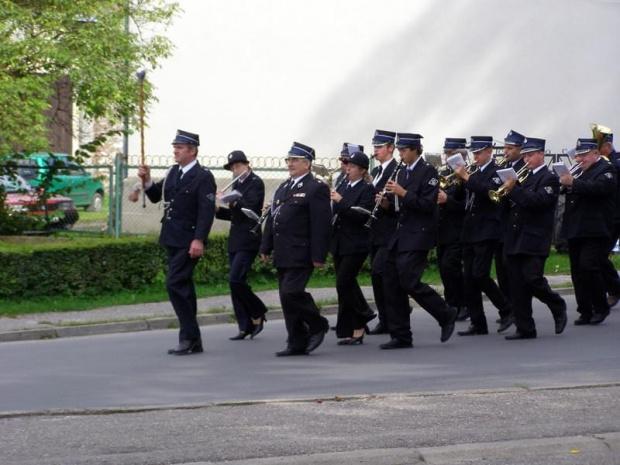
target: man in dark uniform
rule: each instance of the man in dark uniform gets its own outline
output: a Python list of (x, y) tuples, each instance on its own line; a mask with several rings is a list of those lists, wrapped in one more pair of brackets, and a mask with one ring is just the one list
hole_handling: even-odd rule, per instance
[(314, 268), (324, 267), (330, 245), (331, 223), (330, 195), (328, 186), (310, 174), (311, 164), (315, 157), (314, 149), (295, 141), (286, 158), (290, 179), (280, 185), (275, 192), (260, 249), (261, 259), (267, 264), (269, 260), (269, 256), (273, 250), (273, 262), (278, 274), (280, 298), (288, 333), (287, 348), (275, 354), (279, 356), (306, 355), (316, 349), (323, 341), (325, 333), (329, 330), (328, 320), (321, 315), (311, 295), (305, 289)]
[[(239, 330), (238, 334), (229, 339), (233, 340), (241, 340), (250, 335), (252, 339), (261, 332), (264, 326), (266, 306), (252, 290), (247, 281), (248, 274), (259, 250), (261, 239), (261, 231), (252, 232), (257, 223), (243, 213), (242, 208), (250, 209), (260, 216), (265, 194), (265, 188), (262, 179), (252, 171), (244, 152), (236, 150), (229, 154), (224, 169), (231, 171), (236, 178), (231, 187), (233, 191), (238, 193), (241, 197), (231, 202), (227, 208), (216, 206), (216, 218), (231, 222), (228, 240), (228, 248), (230, 269), (229, 276), (229, 284), (233, 306)], [(218, 198), (222, 198), (222, 194), (218, 192)]]
[(397, 227), (388, 244), (384, 273), (384, 287), (386, 294), (387, 319), (391, 341), (380, 345), (380, 349), (396, 349), (412, 347), (412, 338), (409, 299), (409, 295), (437, 321), (441, 328), (441, 342), (446, 342), (453, 333), (457, 316), (457, 309), (447, 305), (435, 290), (420, 280), (426, 266), (428, 251), (435, 245), (437, 221), (436, 214), (439, 183), (436, 169), (420, 157), (423, 151), (420, 134), (399, 133), (396, 144), (404, 167), (399, 171), (396, 181), (387, 181), (386, 190), (394, 196), (390, 202), (387, 198), (383, 201), (397, 216)]
[[(378, 314), (378, 324), (368, 333), (371, 335), (388, 334), (384, 287), (383, 283), (384, 265), (387, 253), (387, 244), (396, 227), (397, 217), (386, 215), (381, 207), (376, 213), (377, 219), (371, 223), (370, 244), (371, 278), (375, 303)], [(371, 172), (374, 187), (377, 194), (381, 193), (396, 168), (397, 163), (393, 156), (396, 132), (381, 130), (376, 130), (372, 142), (374, 149), (374, 158), (378, 164)]]
[(488, 136), (472, 136), (470, 147), (477, 170), (470, 174), (463, 165), (456, 168), (455, 172), (464, 182), (466, 198), (466, 210), (461, 237), (463, 245), (466, 298), (471, 324), (467, 330), (457, 332), (461, 336), (488, 334), (488, 328), (482, 300), (483, 291), (499, 311), (501, 320), (498, 332), (506, 330), (511, 324), (511, 305), (490, 275), (493, 257), (501, 232), (500, 218), (498, 205), (489, 198), (489, 191), (498, 189), (502, 183), (497, 174), (497, 168), (492, 157), (493, 138)]
[[(453, 184), (439, 189), (438, 200), (437, 256), (439, 272), (444, 288), (444, 298), (449, 305), (458, 309), (459, 313), (457, 320), (465, 321), (469, 316), (465, 302), (462, 245), (460, 237), (465, 213), (465, 203), (464, 198), (455, 196), (455, 192), (462, 187), (458, 184)], [(460, 152), (465, 160), (467, 155), (465, 138), (446, 138), (444, 144), (444, 153), (447, 158)], [(448, 164), (446, 170), (438, 174), (446, 177), (454, 173)]]
[(601, 159), (596, 139), (578, 139), (575, 151), (575, 163), (581, 163), (581, 173), (578, 177), (567, 173), (560, 176), (560, 183), (567, 187), (565, 209), (563, 219), (562, 234), (568, 242), (571, 276), (574, 286), (579, 316), (574, 325), (599, 324), (609, 315), (609, 305), (606, 298), (606, 290), (602, 274), (602, 270), (607, 257), (609, 240), (613, 232), (613, 223), (615, 203), (614, 194), (616, 186), (615, 171), (611, 164)]
[[(502, 293), (510, 300), (511, 293), (507, 266), (505, 261), (504, 244), (507, 231), (507, 226), (510, 215), (510, 202), (503, 198), (500, 202), (500, 219), (502, 226), (502, 233), (499, 239), (495, 253), (495, 267), (498, 285)], [(504, 140), (504, 162), (500, 168), (513, 168), (516, 173), (525, 165), (521, 148), (524, 139), (523, 135), (511, 129)]]
[[(620, 278), (616, 269), (609, 257), (603, 266), (603, 277), (605, 281), (608, 296), (607, 299), (610, 308), (615, 306), (620, 300)], [(598, 134), (600, 138), (599, 149), (602, 157), (606, 157), (615, 169), (617, 179), (620, 172), (620, 158), (613, 145), (613, 134), (609, 128), (605, 128), (606, 132), (604, 133), (599, 130)], [(611, 256), (620, 236), (620, 183), (617, 183), (615, 194), (614, 225), (613, 232), (608, 244), (608, 252)], [(602, 128), (596, 124), (597, 129)]]
[(197, 301), (192, 275), (199, 258), (203, 255), (204, 247), (213, 222), (216, 185), (212, 173), (200, 165), (197, 160), (199, 136), (179, 129), (173, 143), (175, 161), (179, 164), (171, 167), (164, 180), (154, 183), (151, 179), (149, 166), (143, 165), (139, 167), (138, 175), (144, 180), (145, 192), (151, 202), (156, 203), (163, 200), (164, 213), (159, 243), (167, 248), (168, 256), (168, 271), (166, 281), (168, 294), (180, 324), (179, 345), (168, 353), (175, 355), (185, 355), (193, 353), (203, 352), (200, 330), (197, 321)]
[(556, 175), (550, 172), (545, 164), (545, 139), (524, 138), (521, 150), (527, 165), (527, 177), (520, 182), (514, 179), (508, 179), (504, 182), (505, 196), (511, 206), (508, 224), (506, 231), (504, 251), (506, 255), (509, 275), (509, 282), (512, 288), (511, 296), (516, 330), (514, 334), (506, 336), (506, 340), (531, 339), (537, 336), (535, 323), (532, 317), (532, 297), (535, 297), (548, 306), (552, 313), (555, 323), (555, 334), (562, 334), (567, 322), (566, 303), (558, 293), (552, 291), (544, 275), (544, 265), (550, 251), (557, 203), (559, 192), (559, 181)]

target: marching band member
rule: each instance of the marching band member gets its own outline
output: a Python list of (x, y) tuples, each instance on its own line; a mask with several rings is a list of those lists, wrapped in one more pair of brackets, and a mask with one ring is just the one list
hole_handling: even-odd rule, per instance
[(508, 340), (531, 339), (537, 336), (536, 327), (532, 314), (532, 297), (535, 297), (548, 306), (554, 318), (556, 335), (562, 333), (567, 323), (566, 304), (563, 298), (551, 289), (544, 275), (544, 266), (550, 250), (555, 217), (555, 211), (559, 194), (559, 181), (556, 175), (550, 172), (545, 164), (545, 139), (523, 138), (521, 152), (524, 156), (527, 167), (526, 176), (520, 183), (513, 179), (508, 179), (504, 182), (505, 196), (511, 206), (504, 248), (507, 260), (516, 333), (504, 337)]
[(350, 153), (347, 164), (347, 177), (348, 181), (341, 183), (338, 190), (333, 189), (330, 196), (333, 203), (334, 222), (333, 227), (331, 252), (334, 258), (339, 309), (336, 330), (337, 337), (343, 338), (337, 345), (351, 345), (362, 344), (366, 324), (376, 316), (367, 303), (357, 281), (357, 277), (368, 255), (369, 229), (363, 226), (368, 217), (350, 208), (357, 205), (371, 211), (374, 205), (375, 193), (373, 185), (364, 181), (369, 165), (369, 157), (360, 151)]
[[(510, 300), (511, 294), (507, 268), (505, 260), (504, 245), (505, 239), (507, 232), (507, 226), (510, 214), (510, 202), (504, 199), (500, 200), (500, 219), (502, 226), (502, 233), (498, 242), (495, 254), (495, 267), (498, 285), (502, 293)], [(502, 168), (512, 168), (517, 172), (525, 165), (525, 161), (521, 152), (521, 148), (524, 139), (523, 135), (511, 129), (504, 140), (504, 163)]]
[(441, 327), (441, 342), (446, 342), (453, 333), (457, 316), (457, 309), (447, 305), (435, 290), (420, 280), (426, 265), (428, 252), (434, 245), (436, 230), (436, 218), (438, 187), (438, 175), (436, 169), (420, 157), (422, 153), (421, 136), (417, 134), (399, 133), (396, 144), (402, 161), (406, 166), (401, 169), (395, 181), (387, 181), (386, 191), (394, 196), (393, 200), (384, 199), (384, 203), (389, 203), (389, 209), (397, 214), (397, 226), (387, 247), (387, 255), (384, 271), (384, 287), (386, 292), (387, 320), (391, 341), (380, 345), (381, 349), (413, 348), (410, 320), (409, 296), (434, 317)]
[[(437, 202), (438, 206), (437, 251), (438, 268), (444, 288), (444, 298), (449, 305), (459, 310), (457, 321), (465, 321), (469, 316), (465, 302), (465, 294), (463, 270), (463, 249), (460, 237), (465, 213), (465, 199), (455, 197), (455, 192), (460, 188), (460, 184), (455, 183), (445, 187), (445, 189), (439, 189)], [(446, 138), (444, 144), (444, 153), (447, 158), (460, 152), (466, 160), (466, 139), (456, 138)], [(447, 169), (439, 175), (448, 176), (453, 173), (448, 164)]]
[(609, 313), (609, 305), (607, 301), (605, 285), (602, 274), (602, 270), (607, 259), (608, 243), (613, 231), (616, 180), (615, 171), (611, 164), (601, 159), (595, 139), (585, 138), (577, 140), (575, 151), (575, 161), (581, 164), (581, 175), (562, 174), (559, 182), (567, 188), (565, 208), (561, 233), (568, 242), (571, 276), (574, 286), (579, 318), (575, 321), (575, 325), (598, 324), (604, 321)]
[[(252, 232), (255, 222), (244, 214), (241, 209), (246, 208), (251, 210), (260, 216), (265, 194), (265, 188), (262, 179), (251, 170), (246, 155), (241, 151), (236, 150), (229, 154), (224, 169), (231, 171), (237, 178), (230, 187), (241, 194), (241, 198), (230, 203), (228, 208), (216, 206), (216, 218), (231, 222), (228, 239), (228, 249), (230, 269), (229, 274), (229, 284), (232, 302), (239, 330), (238, 334), (228, 339), (235, 340), (244, 340), (249, 334), (252, 339), (263, 330), (267, 309), (265, 305), (253, 291), (247, 281), (248, 274), (259, 250), (261, 239), (260, 228), (256, 233)], [(220, 192), (217, 197), (222, 197)]]
[[(378, 323), (369, 333), (370, 335), (387, 334), (388, 330), (383, 279), (385, 258), (387, 254), (387, 244), (396, 227), (396, 217), (385, 215), (382, 208), (377, 212), (378, 220), (374, 221), (370, 234), (370, 248), (371, 276), (374, 298), (378, 315)], [(396, 133), (384, 130), (376, 130), (372, 142), (374, 149), (374, 157), (378, 164), (372, 171), (373, 184), (376, 194), (380, 193), (396, 168), (397, 163), (393, 156)]]
[(329, 327), (327, 319), (322, 316), (311, 295), (305, 289), (314, 268), (324, 268), (330, 244), (331, 222), (330, 193), (327, 185), (313, 177), (310, 171), (316, 152), (310, 147), (295, 141), (286, 158), (290, 179), (280, 185), (276, 191), (261, 243), (260, 256), (265, 263), (269, 263), (269, 256), (273, 251), (273, 263), (277, 270), (280, 298), (288, 335), (287, 348), (275, 354), (280, 357), (306, 355), (320, 346)]
[(463, 180), (466, 193), (465, 215), (461, 237), (463, 245), (466, 298), (471, 324), (467, 330), (458, 332), (459, 336), (481, 335), (488, 334), (488, 328), (482, 300), (483, 291), (500, 313), (500, 325), (497, 332), (505, 331), (511, 324), (511, 305), (490, 275), (493, 257), (501, 232), (501, 227), (498, 207), (488, 196), (488, 190), (496, 190), (503, 184), (497, 174), (497, 168), (492, 158), (493, 138), (486, 136), (472, 136), (470, 147), (477, 169), (471, 175), (463, 165), (456, 168), (455, 173)]
[(192, 275), (197, 262), (203, 254), (205, 244), (213, 222), (216, 186), (212, 173), (197, 162), (199, 136), (179, 129), (172, 143), (176, 165), (170, 169), (168, 174), (162, 181), (152, 183), (149, 166), (143, 165), (139, 166), (138, 175), (144, 181), (145, 193), (151, 202), (156, 203), (161, 201), (165, 204), (159, 243), (167, 248), (168, 262), (168, 270), (166, 278), (166, 286), (169, 297), (180, 324), (179, 343), (177, 347), (167, 352), (173, 355), (184, 355), (203, 352), (200, 329), (197, 320), (197, 305), (196, 294)]

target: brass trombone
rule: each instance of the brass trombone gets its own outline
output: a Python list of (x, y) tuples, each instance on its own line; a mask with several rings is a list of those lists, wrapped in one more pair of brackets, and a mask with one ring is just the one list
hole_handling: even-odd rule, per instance
[[(499, 189), (495, 190), (489, 190), (488, 195), (491, 200), (496, 203), (499, 203), (501, 200), (507, 193), (505, 186), (506, 185), (502, 185)], [(526, 164), (516, 173), (518, 182), (521, 183), (529, 176), (529, 171)]]

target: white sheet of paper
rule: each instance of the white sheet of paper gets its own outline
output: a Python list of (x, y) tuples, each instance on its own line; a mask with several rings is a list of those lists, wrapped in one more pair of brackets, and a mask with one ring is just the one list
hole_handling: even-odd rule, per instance
[(555, 173), (559, 176), (563, 174), (568, 174), (569, 172), (569, 168), (562, 162), (557, 162), (552, 164), (552, 166)]
[(511, 167), (509, 168), (497, 170), (497, 173), (500, 178), (502, 182), (504, 182), (508, 179), (517, 179), (517, 174), (514, 169)]
[(223, 203), (228, 204), (233, 202), (241, 198), (242, 194), (238, 191), (237, 190), (233, 190), (228, 193), (224, 194), (217, 199)]
[(457, 154), (451, 156), (447, 158), (446, 162), (449, 164), (452, 169), (454, 169), (459, 166), (465, 166), (466, 164), (461, 154), (457, 152)]

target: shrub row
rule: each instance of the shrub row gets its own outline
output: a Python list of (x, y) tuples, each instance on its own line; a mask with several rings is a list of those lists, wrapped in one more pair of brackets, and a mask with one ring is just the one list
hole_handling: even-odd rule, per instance
[[(0, 299), (29, 298), (58, 295), (70, 296), (85, 295), (96, 295), (115, 292), (125, 289), (132, 290), (158, 282), (163, 283), (166, 270), (166, 252), (153, 237), (113, 239), (112, 238), (87, 238), (27, 239), (27, 243), (16, 242), (16, 238), (0, 238)], [(228, 277), (227, 234), (214, 234), (209, 239), (205, 255), (199, 262), (194, 274), (195, 283), (207, 285), (226, 284)], [(254, 263), (249, 278), (252, 283), (275, 282), (277, 278), (274, 268), (257, 259)], [(333, 262), (330, 255), (326, 268), (316, 271), (317, 275), (332, 276), (334, 272)], [(369, 272), (368, 260), (362, 272)]]

